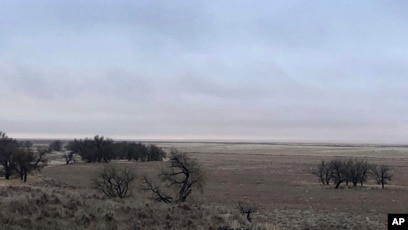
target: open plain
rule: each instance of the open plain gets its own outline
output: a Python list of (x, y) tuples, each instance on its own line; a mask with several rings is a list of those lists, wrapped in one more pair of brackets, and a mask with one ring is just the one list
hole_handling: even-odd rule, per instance
[[(271, 223), (291, 229), (332, 229), (336, 228), (351, 229), (386, 229), (387, 213), (408, 213), (408, 155), (407, 148), (400, 146), (351, 145), (331, 144), (255, 144), (191, 143), (176, 145), (183, 151), (189, 152), (198, 159), (205, 166), (208, 177), (208, 184), (204, 198), (207, 202), (222, 203), (229, 206), (233, 206), (237, 200), (243, 200), (253, 204), (260, 209), (256, 215), (258, 221)], [(371, 180), (362, 188), (358, 187), (348, 189), (344, 184), (340, 190), (321, 185), (316, 176), (310, 174), (310, 168), (316, 165), (323, 159), (328, 160), (336, 158), (347, 158), (350, 157), (365, 158), (369, 163), (386, 164), (393, 168), (394, 180), (383, 190)], [(170, 147), (175, 144), (163, 145), (163, 147)]]
[[(238, 227), (247, 220), (241, 218), (236, 205), (239, 201), (256, 208), (252, 225), (260, 229), (386, 229), (387, 213), (408, 213), (408, 148), (403, 146), (353, 145), (329, 144), (249, 143), (207, 143), (155, 142), (168, 153), (172, 147), (187, 152), (203, 166), (207, 182), (203, 193), (193, 193), (194, 203), (203, 205), (211, 212), (217, 210), (231, 216), (235, 215), (233, 223), (229, 220), (226, 225)], [(2, 179), (1, 185), (24, 186), (33, 189), (47, 189), (59, 194), (78, 194), (96, 202), (112, 202), (109, 207), (115, 211), (115, 201), (100, 200), (92, 189), (91, 182), (103, 164), (95, 164), (79, 163), (64, 165), (62, 158), (59, 164), (57, 155), (49, 155), (51, 164), (30, 178), (26, 185), (16, 179), (9, 182)], [(366, 159), (370, 163), (391, 165), (394, 177), (390, 184), (383, 189), (370, 179), (362, 188), (342, 185), (340, 189), (322, 185), (309, 170), (323, 159), (328, 160), (349, 157)], [(129, 205), (156, 205), (146, 202), (150, 196), (139, 189), (142, 175), (153, 177), (166, 167), (166, 162), (139, 162), (113, 161), (109, 164), (118, 164), (122, 167), (130, 167), (138, 176), (132, 190), (132, 197), (118, 203)], [(184, 226), (185, 229), (212, 229), (192, 220), (186, 225), (171, 225), (153, 228), (146, 227), (141, 229), (176, 229)], [(79, 219), (92, 219), (82, 209)], [(114, 229), (128, 228), (128, 225), (117, 224), (110, 226)], [(96, 229), (101, 227), (95, 223), (84, 225)], [(108, 212), (107, 207), (101, 205), (98, 212)], [(7, 196), (3, 193), (2, 202), (4, 203)], [(165, 204), (156, 204), (163, 209)], [(132, 216), (135, 220), (142, 217)], [(218, 220), (210, 219), (209, 222)]]

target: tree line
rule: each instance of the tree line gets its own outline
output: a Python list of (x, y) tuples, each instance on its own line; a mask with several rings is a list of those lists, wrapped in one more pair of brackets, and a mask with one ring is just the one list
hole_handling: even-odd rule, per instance
[(334, 185), (337, 190), (343, 182), (347, 186), (351, 182), (355, 188), (359, 183), (361, 188), (366, 181), (371, 177), (373, 179), (384, 188), (385, 184), (388, 184), (392, 179), (391, 168), (384, 164), (380, 165), (370, 164), (364, 159), (336, 159), (329, 161), (323, 160), (311, 170), (311, 173), (317, 176), (322, 184), (329, 185), (332, 181)]
[(113, 160), (121, 160), (125, 159), (129, 161), (162, 161), (166, 156), (166, 152), (159, 147), (153, 144), (146, 145), (141, 143), (121, 141), (123, 142), (116, 142), (112, 139), (97, 135), (92, 139), (88, 138), (82, 139), (75, 139), (72, 141), (68, 142), (65, 148), (68, 150), (65, 154), (66, 163), (69, 164), (74, 158), (75, 154), (79, 155), (85, 162), (90, 163), (92, 162), (107, 163)]
[(32, 142), (28, 141), (22, 141), (20, 142), (15, 139), (8, 137), (5, 133), (0, 131), (0, 163), (2, 167), (1, 174), (8, 180), (12, 175), (17, 173), (20, 177), (20, 179), (26, 182), (28, 173), (35, 169), (39, 169), (44, 166), (45, 166), (47, 162), (44, 158), (45, 154), (49, 151), (46, 149), (41, 149), (33, 150), (32, 146)]
[(0, 131), (0, 163), (2, 167), (0, 170), (0, 175), (4, 176), (7, 181), (13, 174), (18, 174), (25, 183), (27, 179), (27, 175), (35, 169), (39, 169), (45, 166), (48, 162), (45, 158), (45, 154), (55, 151), (63, 151), (66, 164), (68, 164), (75, 161), (75, 156), (78, 155), (87, 163), (97, 162), (102, 163), (107, 163), (115, 159), (126, 159), (129, 161), (162, 161), (166, 156), (166, 152), (159, 147), (153, 144), (146, 145), (141, 143), (121, 141), (123, 142), (116, 142), (112, 139), (97, 135), (93, 138), (75, 139), (64, 144), (61, 140), (55, 140), (46, 147), (42, 148), (34, 148), (32, 141), (19, 141), (7, 136), (6, 133)]

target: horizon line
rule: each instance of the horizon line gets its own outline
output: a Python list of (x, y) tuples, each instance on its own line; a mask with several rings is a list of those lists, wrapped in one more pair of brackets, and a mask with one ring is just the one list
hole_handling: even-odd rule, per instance
[[(383, 142), (375, 141), (350, 141), (338, 139), (325, 140), (321, 139), (271, 139), (249, 138), (176, 138), (178, 137), (170, 138), (151, 138), (119, 137), (111, 137), (107, 135), (98, 135), (117, 141), (124, 141), (147, 142), (181, 143), (215, 143), (246, 144), (288, 144), (311, 145), (336, 145), (342, 146), (346, 145), (353, 146), (359, 145), (376, 146), (408, 146), (408, 143), (403, 142), (399, 142), (381, 141)], [(51, 137), (47, 136), (35, 137), (23, 137), (11, 138), (18, 140), (30, 140), (43, 141), (58, 140), (67, 141), (76, 139), (92, 138), (97, 135), (81, 135), (84, 136), (80, 138), (76, 137)]]

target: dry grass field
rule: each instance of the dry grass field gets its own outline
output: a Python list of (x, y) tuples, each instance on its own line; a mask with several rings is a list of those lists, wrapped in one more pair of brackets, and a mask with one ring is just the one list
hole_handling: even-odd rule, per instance
[[(53, 163), (38, 174), (28, 178), (29, 182), (25, 185), (17, 180), (8, 181), (0, 180), (0, 199), (2, 207), (0, 214), (2, 229), (83, 229), (219, 229), (224, 226), (235, 228), (241, 227), (257, 229), (386, 229), (387, 213), (408, 213), (408, 148), (395, 146), (321, 145), (289, 144), (201, 143), (155, 143), (167, 151), (174, 147), (189, 153), (200, 162), (206, 172), (207, 182), (204, 193), (194, 193), (194, 201), (185, 205), (173, 206), (158, 204), (148, 200), (149, 195), (139, 190), (140, 179), (134, 184), (132, 197), (122, 200), (108, 200), (91, 189), (90, 182), (103, 165), (81, 163), (66, 165), (58, 164), (59, 155), (49, 156)], [(321, 185), (315, 176), (309, 173), (309, 169), (324, 159), (328, 160), (342, 157), (359, 157), (367, 159), (369, 163), (385, 163), (393, 168), (394, 180), (383, 190), (371, 180), (362, 189), (343, 186), (338, 190)], [(133, 162), (117, 161), (111, 163), (129, 167), (140, 177), (145, 174), (153, 177), (166, 166), (166, 162)], [(252, 225), (238, 212), (237, 206), (238, 200), (257, 208)]]

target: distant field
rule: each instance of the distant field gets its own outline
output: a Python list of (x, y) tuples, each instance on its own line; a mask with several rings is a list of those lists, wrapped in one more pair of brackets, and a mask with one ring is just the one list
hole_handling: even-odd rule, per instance
[[(199, 201), (211, 206), (217, 206), (222, 205), (230, 210), (234, 210), (238, 201), (242, 201), (252, 204), (258, 208), (258, 212), (254, 214), (255, 221), (266, 226), (273, 226), (266, 229), (386, 229), (387, 213), (408, 213), (408, 148), (401, 146), (315, 145), (295, 144), (201, 143), (166, 143), (157, 144), (167, 151), (174, 147), (189, 153), (201, 163), (207, 175), (207, 185), (202, 196), (195, 194)], [(316, 177), (309, 173), (309, 169), (324, 159), (332, 159), (341, 157), (361, 157), (367, 159), (371, 163), (383, 163), (392, 166), (395, 179), (383, 190), (371, 180), (362, 188), (347, 188), (343, 184), (341, 189), (336, 190), (319, 184)], [(70, 165), (55, 165), (43, 169), (39, 178), (62, 182), (75, 187), (66, 188), (84, 192), (89, 190), (91, 178), (95, 176), (102, 164), (93, 164), (79, 163)], [(167, 162), (133, 162), (117, 161), (112, 163), (130, 167), (139, 175), (147, 175), (154, 176), (165, 166)], [(137, 190), (139, 181), (135, 186), (133, 199), (140, 200), (146, 199), (147, 195)], [(54, 161), (58, 161), (58, 157), (54, 156)]]

